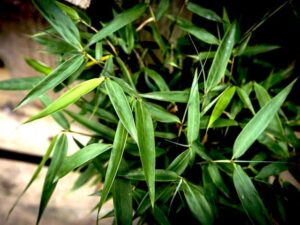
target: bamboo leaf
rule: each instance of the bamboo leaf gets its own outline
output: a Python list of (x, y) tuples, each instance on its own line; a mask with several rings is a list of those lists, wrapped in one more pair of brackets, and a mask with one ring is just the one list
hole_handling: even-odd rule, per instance
[(222, 18), (213, 11), (191, 2), (189, 2), (186, 8), (195, 14), (208, 20), (209, 20), (222, 23), (223, 22)]
[(106, 200), (114, 181), (119, 167), (121, 162), (126, 143), (127, 138), (128, 134), (126, 130), (123, 126), (121, 122), (119, 122), (114, 140), (112, 149), (109, 161), (107, 170), (105, 175), (104, 186), (102, 190), (102, 192), (98, 210), (99, 210), (100, 213), (101, 208)]
[(169, 7), (170, 1), (168, 0), (161, 0), (161, 2), (160, 0), (156, 11), (155, 12), (155, 17), (157, 21), (161, 19), (168, 9)]
[(255, 224), (272, 224), (271, 220), (267, 211), (251, 180), (239, 165), (235, 165), (235, 169), (233, 173), (233, 180), (235, 188), (238, 194), (238, 195), (243, 207), (252, 223)]
[(45, 108), (45, 109), (28, 119), (28, 120), (24, 122), (27, 123), (46, 116), (51, 114), (57, 111), (65, 108), (71, 104), (79, 100), (81, 96), (82, 96), (90, 92), (103, 82), (104, 78), (100, 77), (101, 78), (96, 78), (89, 80), (88, 80), (77, 85), (66, 92), (56, 100)]
[(36, 224), (39, 224), (40, 220), (47, 205), (55, 188), (58, 182), (54, 180), (62, 164), (67, 153), (68, 146), (66, 134), (62, 134), (57, 140), (54, 145), (53, 148), (53, 154), (52, 159), (47, 172), (44, 182), (41, 199), (39, 209), (38, 216)]
[(148, 186), (150, 199), (151, 201), (152, 207), (154, 207), (155, 191), (155, 156), (156, 158), (155, 151), (155, 146), (154, 131), (152, 119), (147, 109), (146, 109), (141, 101), (137, 101), (135, 111), (136, 123), (138, 139), (138, 145), (144, 173), (145, 173), (146, 182)]
[(155, 131), (155, 137), (159, 138), (168, 139), (174, 139), (178, 136), (176, 134), (169, 132), (165, 132)]
[(131, 23), (143, 15), (148, 5), (141, 3), (119, 14), (103, 28), (93, 36), (92, 37), (89, 41), (88, 46), (89, 46), (101, 40), (114, 33), (114, 32)]
[(236, 88), (238, 95), (242, 101), (249, 109), (254, 116), (255, 114), (255, 112), (250, 99), (249, 96), (246, 91), (241, 88), (237, 87), (237, 90)]
[[(178, 174), (172, 171), (168, 170), (156, 169), (155, 172), (155, 181), (158, 182), (172, 182), (176, 181), (180, 178)], [(128, 173), (120, 175), (123, 177), (127, 179), (145, 181), (146, 179), (144, 171), (140, 170), (132, 170), (134, 171), (129, 171)]]
[(147, 102), (144, 102), (144, 105), (147, 109), (151, 115), (152, 119), (163, 123), (180, 123), (180, 119), (175, 115), (169, 112), (159, 105)]
[(38, 83), (37, 84), (25, 97), (17, 106), (16, 108), (18, 108), (32, 101), (49, 90), (55, 87), (77, 71), (83, 66), (84, 66), (84, 57), (81, 55), (75, 55), (60, 65), (48, 75)]
[(244, 50), (244, 51), (239, 54), (236, 55), (240, 56), (252, 56), (264, 53), (271, 51), (273, 51), (280, 48), (280, 46), (272, 45), (257, 45), (253, 46), (247, 46)]
[(169, 91), (169, 88), (162, 76), (159, 74), (154, 70), (150, 69), (146, 67), (145, 70), (146, 74), (153, 80), (161, 92), (162, 91)]
[(51, 73), (52, 71), (52, 69), (43, 63), (37, 60), (30, 58), (26, 58), (25, 60), (28, 65), (38, 72), (40, 72), (45, 75), (47, 75)]
[(274, 162), (262, 168), (256, 176), (256, 179), (265, 179), (273, 175), (277, 175), (283, 171), (288, 170), (289, 168), (288, 164), (286, 164), (279, 162)]
[(197, 71), (195, 71), (194, 77), (190, 93), (190, 95), (188, 103), (188, 108), (187, 127), (187, 134), (188, 144), (190, 144), (199, 138), (200, 128), (200, 97), (198, 87), (198, 80)]
[(209, 129), (212, 125), (222, 114), (223, 113), (230, 102), (235, 92), (236, 88), (235, 87), (231, 87), (227, 89), (221, 94), (221, 95), (216, 104), (210, 117), (210, 118), (207, 129)]
[(187, 103), (189, 98), (189, 91), (161, 91), (159, 92), (153, 92), (141, 94), (138, 94), (142, 97), (150, 99), (162, 101), (171, 102)]
[(213, 224), (214, 218), (213, 212), (211, 208), (211, 207), (198, 186), (192, 184), (187, 182), (188, 181), (184, 181), (182, 186), (185, 198), (189, 207), (191, 211), (195, 217), (201, 224), (205, 225), (209, 225)]
[(109, 79), (108, 78), (105, 82), (106, 89), (108, 93), (110, 99), (117, 114), (123, 125), (135, 141), (137, 141), (137, 133), (133, 117), (132, 112), (127, 99), (122, 89), (116, 82)]
[(169, 17), (170, 19), (175, 20), (178, 27), (183, 30), (189, 33), (197, 38), (202, 41), (208, 44), (214, 45), (218, 45), (219, 44), (219, 40), (212, 34), (206, 30), (197, 26), (196, 26), (188, 21), (180, 18), (176, 18), (176, 21), (174, 17)]
[(85, 127), (95, 132), (103, 137), (107, 138), (110, 140), (114, 140), (115, 135), (115, 131), (109, 127), (100, 123), (90, 120), (83, 116), (73, 112), (66, 110), (65, 112), (72, 118), (76, 121), (81, 124)]
[(210, 91), (213, 88), (218, 85), (225, 73), (235, 42), (236, 29), (236, 25), (237, 24), (233, 23), (225, 34), (225, 35), (217, 50), (216, 54), (214, 58), (210, 69), (208, 75), (206, 83), (205, 90), (206, 93)]
[(0, 81), (0, 90), (9, 90), (13, 91), (20, 90), (27, 90), (31, 89), (39, 82), (44, 78), (40, 76), (36, 76), (34, 77), (29, 77), (17, 78), (13, 78), (8, 80), (4, 80)]
[(272, 120), (282, 104), (285, 100), (292, 88), (296, 81), (295, 79), (293, 82), (286, 87), (278, 94), (259, 110), (255, 116), (251, 119), (243, 129), (236, 139), (234, 143), (233, 150), (233, 158), (238, 158), (242, 156), (259, 136), (262, 134)]
[(77, 49), (82, 49), (80, 42), (80, 36), (79, 31), (76, 26), (72, 21), (70, 17), (69, 17), (57, 6), (55, 1), (51, 0), (33, 0), (33, 2), (36, 7), (44, 17), (52, 26), (64, 39), (67, 42), (72, 46)]
[(230, 193), (227, 187), (224, 182), (222, 177), (216, 164), (212, 163), (208, 164), (208, 172), (210, 176), (211, 179), (218, 189), (219, 189), (226, 195), (224, 196), (230, 197)]
[(57, 180), (63, 177), (72, 171), (88, 162), (93, 159), (97, 157), (99, 155), (107, 151), (111, 148), (111, 144), (95, 143), (86, 146), (73, 154), (65, 158), (57, 174), (56, 179)]
[(157, 206), (155, 206), (153, 213), (155, 221), (159, 222), (158, 223), (158, 224), (163, 225), (170, 225), (169, 219), (168, 218), (165, 214), (164, 211)]
[(190, 159), (190, 150), (188, 149), (186, 150), (177, 156), (167, 168), (167, 170), (169, 170), (173, 171), (179, 175), (181, 175), (185, 170), (189, 163)]

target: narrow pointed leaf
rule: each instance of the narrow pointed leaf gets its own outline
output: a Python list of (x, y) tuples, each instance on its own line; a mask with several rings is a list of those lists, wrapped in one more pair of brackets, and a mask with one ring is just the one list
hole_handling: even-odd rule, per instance
[(200, 97), (198, 87), (198, 79), (197, 72), (196, 70), (194, 77), (190, 93), (189, 101), (188, 102), (188, 108), (187, 127), (187, 136), (188, 144), (190, 144), (199, 138), (200, 128)]
[(174, 139), (178, 136), (176, 134), (169, 132), (165, 132), (155, 131), (155, 137), (159, 138), (168, 139)]
[(205, 91), (206, 93), (210, 91), (213, 88), (218, 85), (218, 84), (224, 76), (230, 57), (232, 53), (233, 47), (235, 43), (236, 28), (236, 24), (234, 23), (233, 23), (225, 34), (224, 38), (223, 38), (221, 43), (218, 48), (210, 69), (208, 75), (206, 83)]
[(255, 114), (255, 112), (250, 99), (249, 96), (246, 91), (241, 88), (237, 87), (237, 91), (238, 95), (242, 101), (249, 109), (254, 116)]
[(248, 56), (251, 56), (260, 54), (275, 50), (280, 48), (280, 46), (272, 45), (257, 45), (253, 46), (247, 46), (241, 54), (238, 55)]
[(147, 109), (151, 115), (152, 119), (163, 123), (180, 123), (180, 119), (175, 115), (169, 112), (159, 105), (147, 102), (144, 102), (144, 105)]
[(188, 181), (184, 181), (182, 187), (186, 201), (191, 211), (195, 217), (201, 224), (205, 225), (209, 225), (213, 224), (214, 218), (213, 212), (211, 208), (211, 207), (198, 186), (192, 184), (187, 182)]
[(167, 169), (175, 172), (180, 175), (184, 172), (189, 163), (190, 159), (190, 150), (188, 149), (186, 150), (177, 156), (167, 168)]
[(157, 100), (161, 101), (172, 102), (187, 103), (189, 98), (189, 91), (163, 91), (159, 92), (153, 92), (142, 94), (140, 94), (140, 96), (145, 98)]
[(271, 220), (267, 211), (256, 189), (251, 180), (239, 165), (235, 165), (235, 169), (233, 175), (233, 180), (235, 188), (238, 194), (238, 195), (243, 207), (252, 223), (254, 224), (258, 224), (262, 225), (267, 224), (272, 224)]
[(78, 49), (81, 49), (80, 38), (79, 30), (77, 29), (76, 25), (72, 22), (71, 18), (66, 15), (56, 4), (55, 1), (51, 0), (33, 0), (33, 2), (36, 7), (44, 17), (52, 26), (63, 38), (66, 42), (67, 42), (72, 46)]
[(20, 90), (28, 90), (32, 89), (35, 85), (43, 79), (44, 78), (40, 76), (36, 76), (34, 77), (15, 78), (13, 78), (8, 80), (4, 80), (0, 81), (0, 90), (9, 90), (13, 91)]
[(38, 216), (36, 224), (39, 224), (41, 218), (45, 209), (58, 182), (54, 180), (62, 164), (67, 153), (68, 146), (66, 134), (62, 134), (57, 140), (54, 145), (53, 150), (53, 154), (52, 159), (47, 172), (44, 183), (42, 193), (39, 209)]
[(29, 58), (28, 58), (26, 59), (25, 59), (27, 64), (31, 67), (38, 72), (40, 72), (45, 75), (47, 75), (51, 73), (52, 71), (52, 69), (48, 66), (41, 62), (37, 60)]
[(104, 186), (102, 190), (101, 197), (99, 205), (99, 210), (100, 212), (102, 206), (106, 200), (114, 181), (119, 167), (121, 162), (126, 143), (127, 138), (128, 134), (121, 122), (119, 122), (114, 140), (112, 149), (109, 161), (107, 170), (105, 175)]
[(194, 3), (190, 2), (189, 2), (186, 8), (195, 14), (208, 20), (209, 20), (222, 23), (223, 21), (221, 17), (218, 14), (211, 10), (203, 7)]
[[(178, 174), (172, 171), (168, 170), (157, 169), (156, 171), (155, 169), (155, 181), (158, 182), (172, 182), (176, 181), (180, 178)], [(122, 177), (125, 177), (126, 179), (137, 180), (145, 181), (146, 180), (145, 173), (141, 170), (135, 170), (133, 171), (129, 171), (128, 173), (124, 174), (122, 174)]]
[(208, 165), (208, 172), (210, 176), (211, 179), (217, 188), (221, 190), (225, 195), (225, 196), (230, 197), (230, 193), (227, 187), (224, 182), (222, 177), (216, 164), (211, 163), (209, 164)]
[(119, 14), (103, 28), (93, 36), (90, 40), (88, 44), (89, 46), (101, 40), (114, 33), (114, 32), (131, 23), (143, 15), (148, 5), (141, 3)]
[(236, 89), (235, 87), (230, 87), (232, 88), (227, 89), (222, 93), (215, 106), (212, 113), (208, 124), (208, 128), (207, 129), (211, 127), (212, 125), (222, 114), (223, 113), (230, 102), (234, 94)]
[(111, 140), (113, 140), (115, 136), (115, 131), (111, 128), (107, 126), (100, 123), (98, 123), (92, 120), (87, 119), (86, 117), (73, 112), (69, 111), (66, 110), (66, 112), (69, 116), (82, 125), (90, 130), (94, 131), (95, 132), (101, 136), (107, 138)]
[(153, 207), (154, 206), (155, 192), (155, 156), (156, 158), (155, 151), (155, 146), (154, 131), (152, 119), (148, 111), (141, 101), (137, 101), (136, 106), (135, 112), (137, 132), (138, 138), (138, 145), (144, 173), (146, 178), (146, 182), (148, 186), (150, 198)]
[(90, 92), (103, 82), (104, 78), (102, 77), (100, 78), (96, 78), (89, 80), (88, 80), (77, 85), (66, 92), (43, 110), (37, 114), (28, 119), (25, 123), (27, 123), (35, 120), (49, 115), (57, 111), (65, 108), (73, 103), (74, 103), (80, 99), (80, 97)]
[(162, 91), (169, 91), (169, 88), (162, 76), (159, 74), (154, 70), (147, 68), (145, 68), (145, 71), (148, 76), (153, 80), (161, 92)]
[(295, 80), (285, 88), (258, 111), (256, 115), (251, 119), (243, 129), (236, 139), (234, 143), (233, 150), (233, 158), (237, 158), (241, 157), (262, 133), (267, 127), (272, 120), (282, 104), (285, 100), (292, 88), (296, 80)]
[(106, 89), (108, 93), (110, 99), (117, 114), (123, 125), (134, 140), (137, 140), (137, 133), (132, 113), (131, 109), (126, 96), (125, 95), (122, 89), (116, 82), (109, 79), (108, 78), (105, 82)]
[(93, 159), (97, 157), (99, 155), (107, 151), (111, 148), (111, 144), (95, 143), (93, 144), (87, 145), (87, 146), (79, 150), (73, 154), (69, 156), (68, 156), (64, 159), (63, 163), (60, 168), (57, 175), (57, 180), (63, 177), (72, 171), (88, 162)]
[(274, 162), (262, 168), (256, 176), (257, 179), (265, 179), (271, 176), (276, 175), (277, 175), (283, 171), (288, 170), (289, 168), (288, 164), (285, 164), (280, 162), (278, 163)]
[(169, 0), (160, 0), (155, 13), (156, 20), (160, 20), (166, 12), (168, 10), (170, 2)]
[(60, 65), (36, 85), (26, 96), (18, 105), (17, 108), (18, 108), (34, 100), (41, 95), (45, 93), (49, 90), (57, 86), (58, 85), (81, 68), (84, 64), (84, 57), (81, 55), (76, 55), (66, 61)]
[(169, 219), (168, 218), (165, 214), (164, 211), (157, 206), (155, 206), (153, 214), (154, 218), (158, 223), (158, 224), (163, 225), (170, 225)]

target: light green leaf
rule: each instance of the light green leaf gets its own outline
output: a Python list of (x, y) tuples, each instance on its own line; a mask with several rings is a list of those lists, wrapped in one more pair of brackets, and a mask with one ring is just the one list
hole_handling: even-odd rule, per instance
[(12, 90), (12, 91), (19, 90), (27, 90), (31, 89), (39, 82), (44, 78), (40, 76), (35, 76), (33, 77), (14, 78), (8, 80), (4, 80), (0, 81), (0, 90), (7, 90), (5, 91)]
[(33, 0), (33, 2), (35, 6), (40, 12), (44, 17), (52, 26), (63, 38), (68, 43), (75, 48), (79, 50), (82, 49), (80, 42), (80, 36), (79, 31), (76, 26), (72, 21), (70, 17), (69, 17), (57, 6), (55, 1), (51, 0)]
[[(211, 126), (210, 128), (219, 128), (224, 127), (237, 126), (240, 124), (236, 121), (231, 119), (218, 118)], [(200, 129), (207, 129), (209, 120), (209, 118), (208, 116), (204, 116), (202, 117), (201, 118)]]
[(90, 120), (84, 116), (80, 115), (77, 113), (76, 113), (66, 110), (65, 112), (72, 118), (76, 121), (81, 124), (85, 127), (95, 132), (103, 137), (104, 137), (110, 140), (114, 140), (115, 135), (115, 131), (111, 128), (107, 126), (100, 123), (98, 123), (92, 120)]
[(82, 96), (90, 92), (103, 82), (104, 78), (100, 77), (101, 78), (96, 78), (89, 80), (88, 80), (77, 85), (66, 92), (56, 100), (45, 108), (45, 109), (28, 119), (28, 120), (24, 122), (27, 123), (46, 116), (51, 114), (57, 111), (65, 108), (71, 104), (79, 100), (81, 96)]
[(266, 209), (251, 180), (239, 165), (235, 165), (235, 169), (233, 173), (233, 180), (235, 188), (238, 194), (238, 195), (243, 207), (252, 223), (255, 224), (272, 224), (271, 219)]
[[(178, 174), (172, 171), (168, 170), (156, 169), (155, 172), (155, 181), (158, 182), (172, 182), (176, 181), (180, 178)], [(146, 180), (144, 171), (140, 170), (134, 170), (129, 172), (125, 174), (122, 174), (122, 177), (124, 177), (127, 179), (144, 181)]]
[(163, 91), (159, 92), (152, 92), (143, 94), (139, 94), (140, 96), (145, 98), (157, 100), (161, 101), (172, 102), (187, 103), (189, 98), (189, 91)]
[(155, 131), (155, 137), (159, 138), (168, 139), (174, 139), (178, 136), (176, 134), (169, 132), (165, 132)]
[(131, 96), (137, 97), (138, 95), (137, 91), (128, 84), (124, 79), (116, 77), (112, 77), (112, 78), (115, 82), (119, 84), (119, 85), (123, 90), (126, 93)]
[(216, 104), (210, 117), (210, 118), (207, 129), (209, 129), (212, 125), (222, 114), (225, 110), (234, 95), (236, 89), (235, 87), (231, 87), (227, 89), (226, 89), (221, 95)]
[(210, 69), (208, 75), (207, 80), (205, 86), (205, 90), (206, 94), (208, 92), (216, 86), (218, 85), (218, 84), (224, 76), (235, 42), (236, 30), (236, 25), (237, 24), (233, 23), (225, 34), (224, 38), (223, 38), (221, 43), (218, 48)]
[(213, 11), (191, 2), (189, 2), (186, 8), (195, 14), (208, 20), (209, 20), (222, 23), (223, 22), (222, 18)]
[(57, 140), (54, 145), (53, 148), (53, 154), (52, 159), (47, 172), (44, 182), (41, 199), (40, 203), (39, 208), (38, 216), (36, 224), (39, 224), (40, 220), (47, 205), (55, 188), (58, 182), (54, 180), (62, 164), (67, 153), (68, 146), (66, 134), (62, 134)]
[(85, 61), (83, 56), (81, 55), (75, 55), (60, 65), (36, 85), (25, 97), (17, 106), (16, 108), (18, 108), (34, 100), (41, 95), (45, 93), (49, 90), (55, 87), (60, 84), (66, 79), (77, 71), (83, 66)]
[(247, 56), (251, 56), (260, 54), (275, 50), (280, 48), (280, 46), (272, 45), (257, 45), (253, 46), (247, 46), (241, 54), (237, 54), (240, 55)]
[(38, 72), (40, 72), (45, 75), (47, 75), (51, 73), (52, 72), (52, 68), (51, 68), (43, 63), (35, 59), (30, 58), (26, 58), (25, 60), (28, 65)]
[(170, 1), (168, 0), (160, 0), (156, 11), (155, 12), (155, 17), (157, 21), (161, 19), (164, 14), (165, 14), (169, 7)]
[(108, 167), (105, 175), (104, 186), (102, 190), (100, 202), (98, 207), (99, 213), (101, 209), (101, 208), (106, 200), (114, 181), (119, 167), (121, 162), (126, 143), (127, 138), (128, 134), (121, 122), (119, 122), (114, 140), (112, 149), (110, 157), (108, 164)]
[(132, 113), (131, 109), (126, 96), (125, 95), (122, 89), (119, 84), (114, 81), (107, 79), (105, 82), (106, 89), (108, 93), (110, 99), (117, 114), (123, 125), (135, 141), (137, 141), (137, 133)]
[(188, 165), (190, 160), (190, 150), (188, 149), (186, 150), (177, 156), (167, 168), (167, 170), (169, 170), (173, 171), (179, 175), (180, 175), (184, 172)]
[(60, 2), (56, 1), (56, 3), (65, 13), (66, 14), (76, 23), (80, 21), (80, 17), (77, 11), (71, 7), (67, 5)]
[(169, 112), (159, 105), (147, 102), (144, 102), (144, 105), (147, 109), (151, 115), (152, 119), (163, 123), (179, 123), (181, 122), (179, 118), (175, 115)]
[(8, 218), (18, 203), (19, 201), (25, 193), (29, 188), (31, 185), (36, 179), (40, 173), (40, 172), (49, 158), (51, 153), (52, 153), (53, 148), (57, 140), (57, 136), (55, 136), (52, 140), (40, 163), (36, 169), (35, 170), (30, 180), (24, 189), (18, 197), (16, 201), (15, 201), (13, 205), (10, 209), (8, 214)]
[(111, 144), (95, 143), (86, 146), (73, 154), (65, 158), (57, 174), (56, 179), (57, 180), (58, 180), (77, 168), (83, 165), (91, 160), (95, 158), (99, 155), (107, 151), (111, 148)]
[(288, 164), (287, 164), (280, 162), (274, 162), (262, 168), (256, 176), (256, 179), (265, 179), (271, 176), (276, 175), (277, 175), (283, 171), (288, 170), (289, 168)]
[(233, 158), (238, 158), (242, 156), (259, 136), (262, 134), (272, 120), (282, 104), (285, 100), (292, 88), (296, 80), (295, 80), (285, 88), (258, 111), (256, 115), (251, 119), (243, 129), (236, 139), (234, 143), (233, 150)]
[(187, 136), (188, 144), (190, 144), (199, 138), (200, 128), (200, 97), (198, 87), (198, 78), (197, 69), (195, 72), (193, 81), (192, 86), (190, 91), (190, 95), (188, 103), (188, 108), (187, 127)]
[(236, 86), (237, 90), (236, 88), (238, 95), (242, 101), (249, 109), (254, 116), (255, 114), (255, 112), (250, 99), (249, 96), (246, 91), (241, 88), (237, 87)]
[(154, 70), (150, 69), (146, 67), (145, 70), (146, 74), (153, 80), (161, 92), (162, 91), (169, 91), (169, 88), (162, 76)]
[(156, 157), (155, 152), (155, 148), (154, 129), (152, 119), (147, 109), (139, 99), (136, 103), (135, 113), (138, 141), (138, 145), (140, 153), (141, 160), (146, 179), (146, 182), (148, 186), (151, 203), (154, 208), (155, 190), (155, 159)]
[(189, 33), (197, 38), (202, 41), (208, 44), (214, 45), (218, 45), (219, 44), (219, 40), (212, 34), (206, 30), (197, 26), (194, 25), (188, 21), (180, 18), (177, 18), (169, 17), (170, 19), (175, 20), (178, 27), (183, 30)]
[(188, 205), (191, 211), (195, 217), (201, 224), (205, 225), (209, 225), (213, 224), (214, 218), (213, 212), (211, 208), (211, 207), (198, 186), (195, 185), (186, 181), (183, 181), (182, 190), (183, 188), (184, 195)]
[(226, 185), (225, 184), (223, 179), (216, 164), (212, 163), (208, 164), (208, 172), (209, 174), (211, 179), (216, 186), (221, 191), (226, 195), (224, 196), (230, 197), (230, 193)]
[(143, 15), (147, 7), (147, 5), (143, 3), (140, 3), (129, 9), (119, 14), (103, 28), (93, 36), (92, 37), (89, 42), (88, 45), (89, 46), (101, 40), (114, 33), (114, 32), (131, 23)]

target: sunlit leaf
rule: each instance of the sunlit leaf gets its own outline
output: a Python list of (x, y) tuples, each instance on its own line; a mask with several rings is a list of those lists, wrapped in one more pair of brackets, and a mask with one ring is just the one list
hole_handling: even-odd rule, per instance
[(153, 92), (141, 94), (139, 95), (142, 97), (155, 100), (171, 102), (187, 103), (189, 98), (189, 91), (163, 91), (159, 92)]
[(40, 72), (45, 75), (47, 75), (51, 73), (52, 71), (52, 69), (48, 66), (41, 62), (35, 59), (29, 58), (27, 58), (25, 59), (27, 64), (32, 67), (32, 68), (38, 72)]
[(153, 80), (161, 92), (162, 91), (169, 91), (169, 88), (162, 76), (154, 70), (150, 69), (146, 67), (145, 70), (146, 74)]
[(147, 102), (144, 102), (145, 107), (147, 108), (153, 119), (154, 120), (165, 123), (180, 123), (180, 119), (175, 115), (169, 112), (159, 105)]

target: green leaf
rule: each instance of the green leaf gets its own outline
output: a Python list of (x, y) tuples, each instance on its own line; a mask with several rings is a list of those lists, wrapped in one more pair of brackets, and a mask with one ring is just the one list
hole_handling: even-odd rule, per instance
[(208, 165), (208, 172), (213, 182), (216, 186), (221, 191), (226, 195), (224, 196), (230, 197), (230, 193), (227, 187), (224, 182), (222, 177), (216, 164), (212, 163), (211, 163), (209, 164)]
[(107, 151), (111, 148), (111, 144), (95, 143), (86, 146), (73, 154), (65, 158), (57, 174), (56, 179), (57, 180), (63, 177), (72, 171), (88, 162), (93, 159), (97, 157), (99, 155)]
[(249, 96), (246, 91), (241, 88), (237, 87), (236, 88), (238, 95), (242, 101), (249, 109), (254, 116), (255, 114), (255, 112), (250, 99)]
[[(155, 181), (158, 182), (172, 182), (176, 181), (180, 178), (178, 174), (172, 171), (168, 170), (156, 169), (155, 172)], [(128, 173), (120, 175), (123, 177), (127, 179), (136, 180), (145, 181), (146, 179), (144, 171), (140, 170), (132, 170), (134, 171), (129, 171)]]
[(233, 180), (235, 188), (238, 194), (238, 195), (243, 207), (252, 223), (255, 224), (272, 224), (271, 219), (266, 209), (251, 180), (239, 165), (235, 165), (235, 169), (233, 173)]
[(187, 6), (187, 9), (195, 14), (208, 20), (209, 20), (222, 23), (223, 22), (222, 18), (213, 11), (191, 2), (189, 2)]
[(181, 175), (185, 170), (189, 163), (190, 159), (190, 149), (187, 149), (177, 156), (167, 168), (167, 170), (169, 170), (173, 171), (179, 175)]
[(80, 36), (79, 31), (76, 26), (72, 21), (70, 17), (69, 17), (57, 6), (55, 1), (51, 0), (33, 0), (33, 2), (35, 6), (40, 12), (44, 17), (52, 26), (63, 38), (68, 43), (75, 48), (79, 50), (82, 49), (80, 42)]
[(4, 80), (0, 81), (0, 90), (13, 90), (11, 91), (20, 90), (27, 90), (31, 89), (39, 82), (44, 78), (40, 76), (36, 76), (34, 77), (29, 77), (17, 78), (13, 78), (8, 80)]
[(47, 172), (44, 182), (41, 199), (39, 209), (38, 216), (36, 224), (39, 224), (40, 220), (47, 205), (55, 188), (58, 182), (54, 180), (62, 164), (67, 153), (68, 146), (66, 134), (62, 134), (57, 140), (54, 145), (53, 148), (53, 154), (52, 159)]
[(195, 141), (197, 142), (192, 143), (192, 146), (191, 147), (193, 151), (197, 154), (203, 159), (207, 161), (212, 161), (211, 157), (205, 152), (205, 147), (199, 142)]
[(170, 4), (170, 1), (168, 0), (160, 0), (158, 6), (157, 5), (157, 10), (155, 12), (155, 17), (157, 21), (161, 19), (168, 9)]
[(221, 94), (221, 95), (216, 104), (210, 117), (210, 118), (207, 129), (209, 129), (212, 125), (222, 114), (223, 113), (230, 102), (235, 92), (236, 88), (235, 87), (231, 87), (227, 89)]
[(200, 187), (186, 181), (183, 181), (183, 185), (182, 186), (185, 198), (189, 207), (191, 211), (195, 217), (201, 224), (205, 225), (209, 225), (213, 224), (214, 218), (213, 212), (211, 208), (211, 207), (206, 199), (200, 189)]
[(170, 102), (187, 103), (189, 98), (189, 91), (163, 91), (158, 92), (153, 92), (141, 94), (138, 94), (142, 97), (155, 100)]
[(163, 225), (170, 225), (169, 219), (168, 218), (165, 214), (163, 210), (161, 209), (156, 205), (154, 209), (153, 214), (155, 221), (159, 222), (158, 223), (158, 224)]
[(187, 134), (188, 144), (190, 144), (199, 138), (200, 128), (200, 97), (198, 87), (198, 78), (197, 71), (195, 71), (194, 77), (190, 93), (189, 101), (188, 102), (188, 108), (187, 127)]
[[(224, 127), (237, 126), (240, 124), (236, 121), (231, 119), (218, 118), (211, 126), (210, 128), (219, 128)], [(200, 129), (207, 129), (209, 120), (209, 118), (208, 116), (204, 116), (202, 117), (201, 118)]]
[(70, 111), (66, 110), (65, 112), (72, 118), (76, 121), (81, 124), (85, 127), (95, 132), (103, 137), (104, 137), (110, 140), (114, 140), (115, 135), (115, 131), (109, 127), (100, 123), (87, 119), (86, 117)]
[(159, 105), (147, 102), (144, 102), (144, 105), (147, 109), (151, 115), (152, 119), (163, 123), (179, 123), (181, 122), (179, 118), (175, 115), (169, 112)]
[[(114, 208), (115, 220), (116, 224), (127, 225), (132, 225), (133, 208), (132, 203), (132, 191), (131, 184), (130, 180), (116, 177), (112, 189)], [(123, 173), (127, 171), (126, 164), (123, 160), (119, 168), (119, 172)]]
[(178, 136), (176, 134), (169, 132), (165, 132), (155, 131), (155, 137), (159, 138), (168, 139), (174, 139)]
[(66, 14), (76, 23), (80, 21), (81, 20), (79, 15), (77, 11), (71, 7), (67, 5), (60, 2), (56, 1), (56, 3), (65, 13)]
[(135, 90), (135, 84), (134, 84), (130, 73), (127, 67), (124, 62), (123, 62), (121, 58), (117, 57), (116, 56), (116, 60), (119, 65), (121, 71), (126, 80), (130, 83), (132, 89)]
[(45, 109), (28, 119), (28, 120), (24, 122), (27, 123), (46, 116), (51, 114), (57, 111), (65, 108), (80, 99), (80, 97), (90, 92), (103, 82), (104, 78), (100, 77), (101, 78), (96, 78), (89, 80), (88, 80), (77, 85), (66, 92), (56, 100), (45, 108)]
[(138, 141), (138, 145), (140, 153), (141, 160), (146, 179), (146, 182), (148, 186), (151, 203), (154, 208), (155, 190), (155, 148), (154, 129), (152, 119), (147, 109), (139, 99), (136, 103), (135, 113)]
[(194, 25), (188, 21), (180, 18), (176, 18), (176, 21), (174, 18), (170, 17), (172, 20), (175, 20), (178, 27), (183, 30), (189, 33), (197, 38), (202, 41), (208, 44), (214, 45), (218, 45), (219, 44), (219, 40), (212, 34), (206, 30), (197, 26)]
[(289, 168), (288, 164), (283, 163), (279, 162), (274, 162), (262, 168), (256, 176), (256, 179), (265, 179), (273, 175), (277, 175), (283, 171), (288, 170)]
[(117, 114), (123, 125), (135, 141), (137, 141), (137, 133), (132, 113), (131, 109), (126, 96), (125, 95), (122, 89), (119, 85), (119, 84), (114, 81), (107, 79), (105, 82), (106, 89), (108, 93), (110, 99)]
[(223, 38), (221, 43), (218, 48), (215, 56), (208, 74), (207, 80), (205, 86), (205, 90), (206, 94), (208, 92), (216, 86), (218, 85), (218, 84), (224, 76), (235, 42), (236, 30), (236, 25), (237, 24), (233, 23), (225, 34), (224, 38)]
[(60, 65), (36, 85), (17, 106), (16, 108), (18, 108), (32, 101), (49, 90), (52, 89), (63, 82), (66, 79), (80, 69), (84, 64), (85, 63), (84, 56), (80, 55), (75, 55)]
[[(71, 129), (70, 128), (70, 125), (68, 121), (65, 117), (61, 112), (56, 112), (51, 115), (56, 122), (63, 128), (67, 130)], [(40, 99), (43, 105), (46, 107), (51, 104), (52, 104), (52, 100), (47, 96), (46, 95), (42, 95), (41, 97), (40, 95)]]
[(49, 158), (51, 153), (52, 153), (53, 148), (57, 140), (57, 136), (55, 136), (52, 140), (40, 163), (36, 169), (35, 170), (30, 180), (24, 189), (18, 197), (16, 201), (15, 201), (13, 205), (10, 209), (8, 214), (8, 218), (18, 203), (19, 201), (25, 193), (29, 188), (31, 185), (36, 179), (40, 173), (40, 172)]
[(104, 186), (102, 190), (101, 197), (99, 205), (99, 213), (100, 211), (102, 206), (106, 200), (114, 181), (119, 167), (121, 162), (126, 143), (127, 138), (128, 134), (126, 130), (123, 126), (121, 122), (119, 122), (114, 140), (112, 149), (110, 157), (108, 164), (108, 167), (105, 175)]
[(242, 55), (243, 56), (251, 56), (260, 54), (275, 50), (280, 48), (280, 46), (272, 45), (256, 45), (254, 46), (247, 46), (242, 53), (238, 54), (238, 56)]
[(162, 76), (159, 74), (154, 70), (150, 69), (146, 67), (147, 68), (144, 68), (146, 73), (155, 83), (161, 92), (162, 91), (169, 91), (169, 88)]
[(260, 109), (257, 113), (247, 124), (243, 129), (236, 139), (234, 143), (233, 150), (233, 158), (238, 158), (242, 156), (259, 136), (262, 134), (272, 120), (282, 104), (285, 100), (292, 88), (296, 80), (295, 80), (285, 88), (265, 105)]
[(98, 32), (94, 35), (92, 37), (89, 41), (88, 46), (89, 46), (101, 40), (114, 33), (114, 32), (131, 23), (143, 15), (147, 7), (147, 5), (143, 3), (140, 3), (129, 9), (119, 14), (103, 28)]
[(51, 73), (52, 72), (52, 68), (49, 67), (43, 63), (35, 59), (29, 58), (27, 58), (25, 59), (27, 64), (31, 67), (38, 72), (40, 72), (45, 75), (47, 75)]

